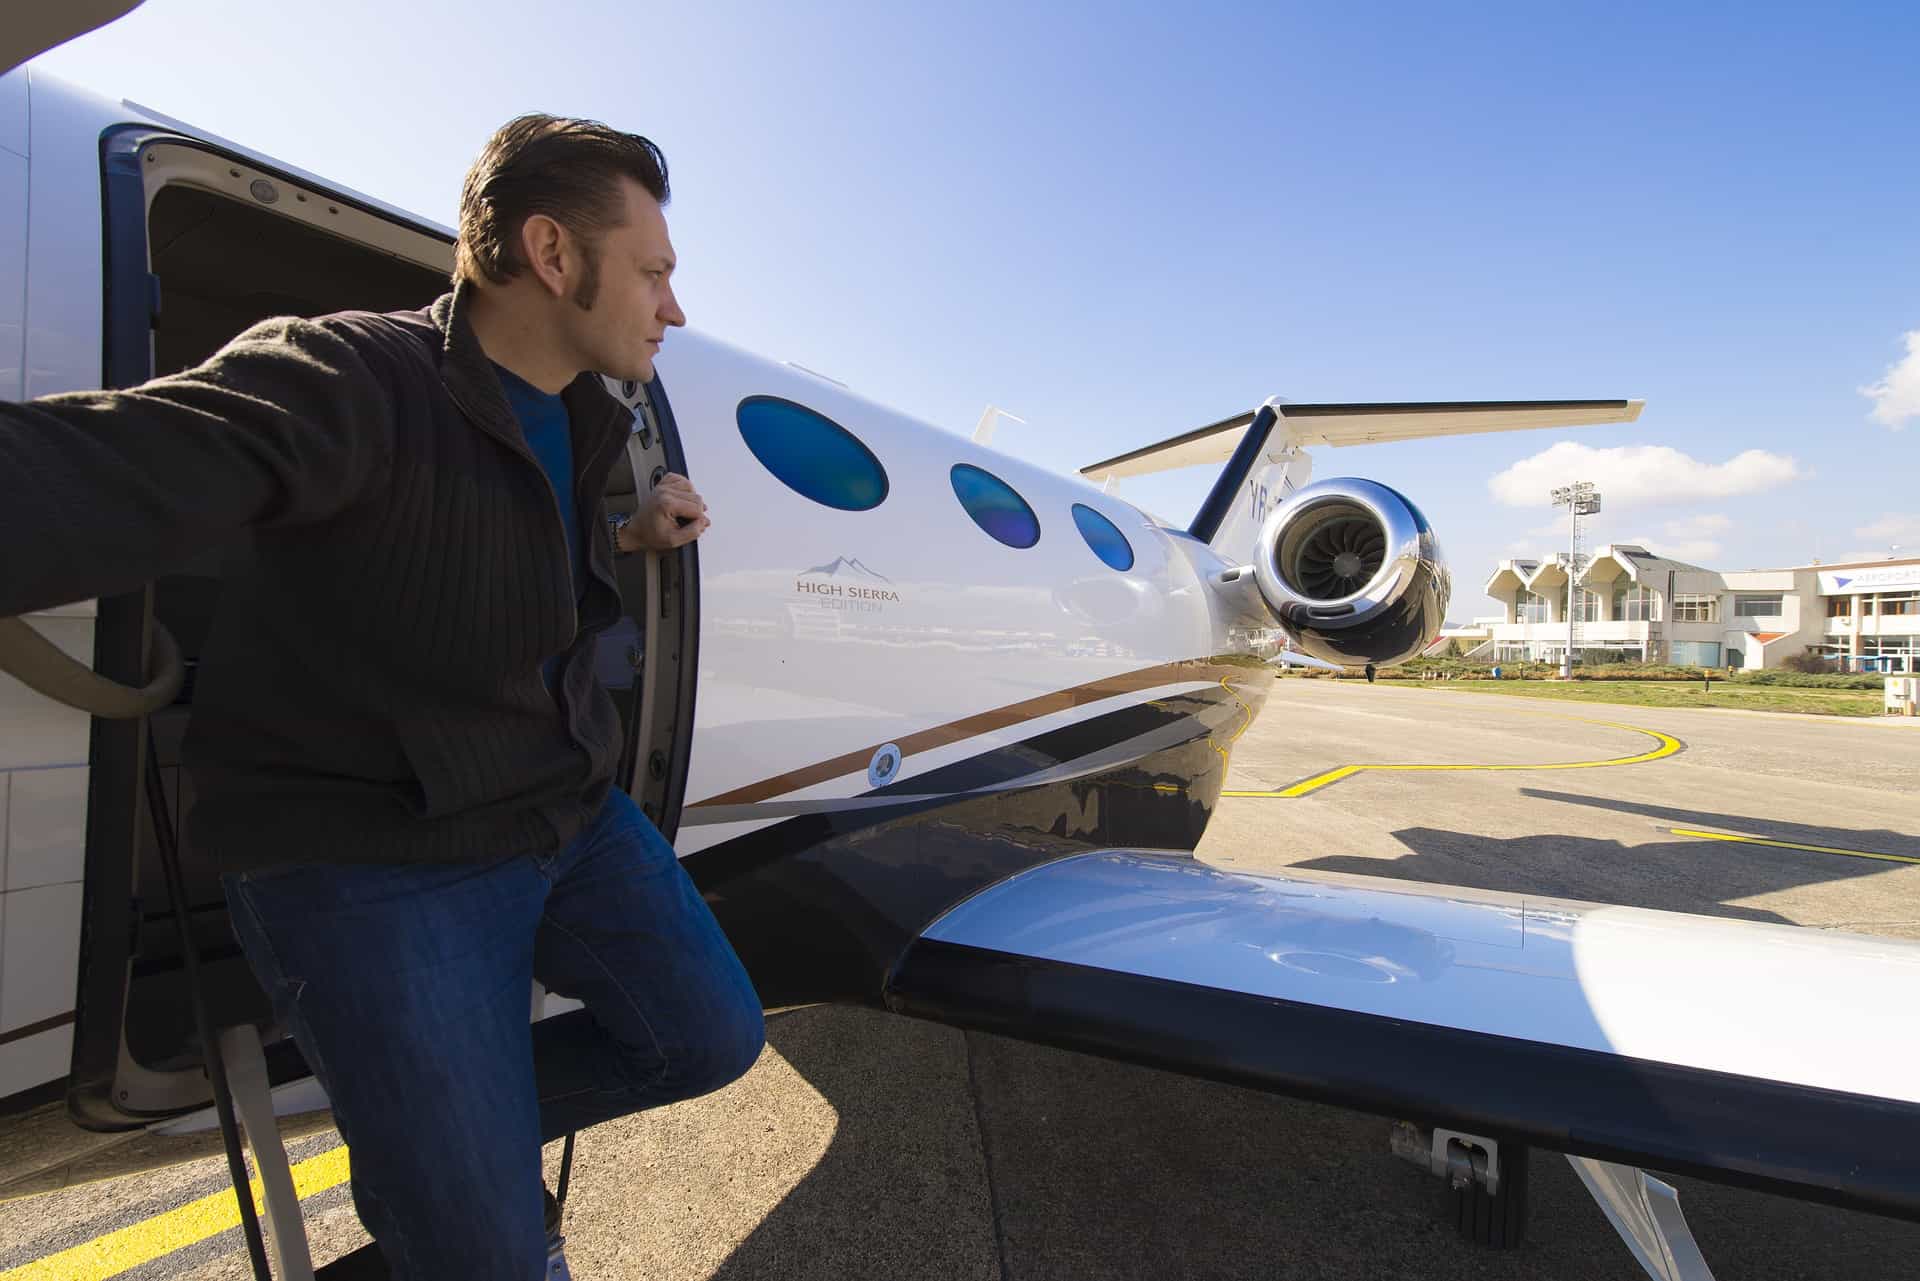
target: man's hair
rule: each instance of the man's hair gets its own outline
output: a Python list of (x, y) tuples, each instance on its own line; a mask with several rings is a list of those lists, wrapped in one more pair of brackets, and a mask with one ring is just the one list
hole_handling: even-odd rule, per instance
[(622, 222), (623, 206), (618, 179), (631, 177), (664, 206), (670, 197), (666, 160), (656, 144), (639, 135), (620, 132), (595, 121), (528, 113), (508, 122), (494, 134), (466, 176), (461, 197), (454, 281), (506, 283), (528, 268), (520, 243), (521, 230), (528, 216), (548, 215), (587, 244), (589, 263), (583, 305), (589, 306), (598, 273), (592, 246), (601, 232)]

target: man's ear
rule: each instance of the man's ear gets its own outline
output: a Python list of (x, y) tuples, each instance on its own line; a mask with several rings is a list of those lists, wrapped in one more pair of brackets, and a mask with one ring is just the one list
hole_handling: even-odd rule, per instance
[(567, 289), (567, 263), (568, 233), (554, 218), (543, 214), (532, 214), (524, 220), (520, 233), (522, 252), (531, 272), (549, 294), (557, 299), (565, 296)]

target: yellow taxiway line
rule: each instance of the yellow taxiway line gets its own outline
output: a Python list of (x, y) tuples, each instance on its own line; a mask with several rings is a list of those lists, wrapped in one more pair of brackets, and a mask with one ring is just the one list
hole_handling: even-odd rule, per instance
[(1569, 762), (1512, 764), (1381, 764), (1367, 763), (1343, 765), (1277, 790), (1223, 790), (1221, 797), (1272, 798), (1289, 799), (1301, 797), (1363, 772), (1444, 772), (1561, 770), (1598, 768), (1639, 764), (1674, 755), (1684, 746), (1677, 738), (1658, 731), (1616, 722), (1569, 716), (1560, 718), (1643, 734), (1655, 740), (1655, 747), (1639, 754), (1602, 760)]
[(1909, 856), (1825, 846), (1744, 835), (1679, 828), (1667, 828), (1671, 834), (1689, 838), (1749, 844), (1771, 847), (1910, 864), (1920, 864), (1920, 857)]
[[(239, 1209), (230, 1188), (61, 1252), (1, 1273), (0, 1281), (102, 1281), (239, 1226)], [(1614, 722), (1577, 717), (1562, 718), (1641, 733), (1655, 740), (1657, 746), (1636, 755), (1604, 760), (1537, 764), (1352, 764), (1340, 766), (1277, 791), (1226, 790), (1220, 794), (1227, 797), (1293, 798), (1305, 795), (1362, 772), (1435, 772), (1579, 769), (1637, 764), (1668, 757), (1682, 750), (1682, 741), (1661, 732)], [(344, 1183), (349, 1177), (348, 1152), (343, 1145), (293, 1166), (296, 1193), (302, 1199)], [(1676, 835), (1754, 843), (1919, 864), (1920, 859), (1672, 828)], [(1223, 760), (1253, 719), (1242, 701), (1246, 716), (1222, 753)], [(251, 1186), (256, 1206), (261, 1204), (258, 1181)], [(1178, 790), (1167, 784), (1155, 784), (1155, 790)], [(1224, 680), (1220, 683), (1240, 701)]]
[[(103, 1281), (240, 1226), (240, 1210), (232, 1188), (227, 1188), (139, 1223), (104, 1234), (98, 1238), (0, 1273), (0, 1281)], [(348, 1150), (342, 1145), (292, 1166), (296, 1195), (302, 1199), (344, 1183), (349, 1177)], [(260, 1183), (255, 1179), (250, 1188), (257, 1209), (262, 1206)]]
[(1215, 743), (1214, 749), (1222, 757), (1223, 773), (1230, 765), (1230, 753), (1240, 738), (1251, 725), (1253, 718), (1252, 710), (1227, 683), (1228, 678), (1222, 678), (1218, 683), (1240, 707), (1243, 713), (1243, 718), (1240, 725), (1230, 737), (1224, 749)]

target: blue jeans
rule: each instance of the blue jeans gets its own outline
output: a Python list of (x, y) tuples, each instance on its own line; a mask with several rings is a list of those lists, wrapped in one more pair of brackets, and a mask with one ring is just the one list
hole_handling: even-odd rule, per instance
[[(735, 953), (671, 849), (628, 796), (617, 790), (591, 825), (558, 854), (519, 856), (486, 865), (304, 865), (226, 878), (235, 929), (254, 970), (325, 1089), (350, 1152), (354, 1206), (398, 1278), (533, 1280), (545, 1274), (541, 1144), (597, 1122), (710, 1092), (743, 1075), (765, 1042), (760, 1002)], [(587, 1008), (530, 1024), (530, 991), (536, 978), (555, 993), (580, 998)]]

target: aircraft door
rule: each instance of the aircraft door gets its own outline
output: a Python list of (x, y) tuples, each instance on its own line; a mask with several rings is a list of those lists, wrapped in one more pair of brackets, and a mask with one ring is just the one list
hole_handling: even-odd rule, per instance
[[(670, 843), (678, 828), (692, 747), (699, 627), (698, 544), (694, 543), (670, 552), (615, 556), (615, 572), (623, 603), (623, 617), (597, 640), (596, 669), (620, 711), (625, 740), (616, 776)], [(687, 466), (676, 423), (660, 377), (647, 384), (608, 381), (609, 388), (636, 412), (624, 457), (616, 462), (607, 485), (606, 502), (609, 515), (632, 515), (643, 496), (668, 473), (686, 474)]]
[[(98, 601), (93, 672), (124, 687), (151, 686), (144, 717), (124, 707), (92, 722), (84, 846), (84, 899), (67, 1101), (70, 1117), (89, 1129), (125, 1128), (205, 1105), (209, 1089), (173, 895), (163, 868), (162, 845), (179, 843), (180, 897), (204, 1001), (216, 1027), (251, 1023), (262, 1031), (271, 1079), (277, 1083), (307, 1074), (297, 1050), (280, 1032), (233, 936), (217, 871), (180, 837), (195, 798), (179, 749), (193, 713), (199, 662), (223, 593), (252, 560), (251, 539), (239, 537), (141, 589)], [(319, 197), (325, 189), (162, 131), (130, 127), (111, 132), (102, 143), (104, 278), (102, 384), (127, 387), (196, 364), (248, 324), (274, 314), (320, 315), (350, 309), (395, 310), (422, 305), (444, 289), (451, 248), (428, 233), (342, 199), (280, 200), (269, 206), (250, 194), (253, 180)]]

